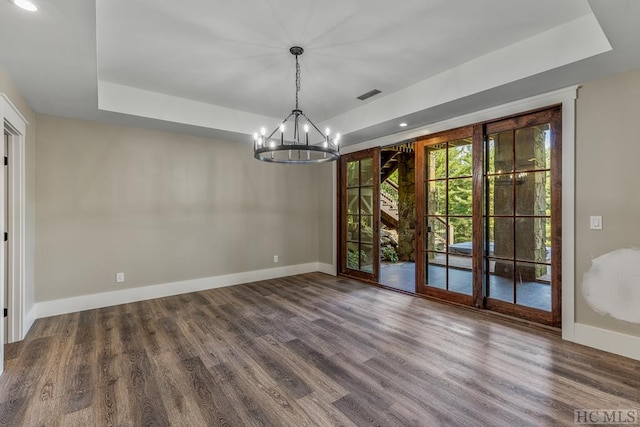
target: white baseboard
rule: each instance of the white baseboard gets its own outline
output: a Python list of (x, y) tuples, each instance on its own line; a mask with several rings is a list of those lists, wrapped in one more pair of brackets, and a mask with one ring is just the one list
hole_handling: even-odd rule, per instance
[(312, 263), (302, 264), (217, 276), (139, 287), (88, 295), (60, 299), (49, 301), (38, 302), (30, 313), (34, 317), (40, 318), (134, 302), (216, 288), (229, 286), (318, 271), (329, 274), (334, 274), (335, 268), (327, 264), (314, 262)]
[(337, 271), (336, 266), (329, 264), (322, 263), (318, 263), (318, 269), (317, 271), (330, 275), (335, 276), (337, 275)]
[(640, 337), (633, 336), (591, 326), (585, 324), (575, 323), (574, 336), (574, 342), (584, 345), (637, 360), (640, 360)]
[(23, 340), (33, 324), (35, 322), (36, 318), (36, 305), (34, 304), (28, 312), (25, 317), (24, 320), (22, 332), (23, 337), (20, 337), (20, 340)]

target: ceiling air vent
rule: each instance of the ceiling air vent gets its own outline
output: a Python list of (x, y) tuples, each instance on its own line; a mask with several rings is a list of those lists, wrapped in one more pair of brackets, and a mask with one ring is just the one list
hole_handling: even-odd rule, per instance
[(358, 99), (363, 101), (380, 93), (382, 91), (375, 89), (356, 97)]

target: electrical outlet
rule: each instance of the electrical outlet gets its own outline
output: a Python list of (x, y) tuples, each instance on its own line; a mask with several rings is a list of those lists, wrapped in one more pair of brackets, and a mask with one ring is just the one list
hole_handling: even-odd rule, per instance
[(125, 276), (124, 272), (119, 272), (117, 273), (116, 274), (116, 283), (121, 283), (125, 282)]
[(278, 255), (274, 255), (273, 260), (274, 263), (278, 263), (279, 259)]
[(591, 216), (590, 219), (590, 229), (595, 230), (601, 230), (603, 229), (602, 216)]

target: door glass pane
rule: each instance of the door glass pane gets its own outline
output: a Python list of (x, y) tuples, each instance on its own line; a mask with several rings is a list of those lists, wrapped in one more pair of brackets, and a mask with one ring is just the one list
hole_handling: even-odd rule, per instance
[(508, 175), (500, 175), (496, 176), (488, 176), (488, 185), (489, 199), (488, 203), (489, 215), (513, 215), (513, 198), (512, 177)]
[(427, 167), (425, 176), (428, 180), (433, 179), (446, 178), (447, 174), (447, 165), (446, 144), (443, 143), (426, 147), (425, 149), (426, 167)]
[(347, 215), (347, 222), (346, 239), (349, 241), (355, 241), (355, 242), (359, 241), (359, 215)]
[(472, 217), (449, 217), (449, 235), (450, 239), (449, 246), (449, 252), (465, 255), (471, 255), (472, 251)]
[(373, 187), (360, 187), (360, 212), (363, 214), (373, 214), (374, 210), (374, 196)]
[(425, 283), (432, 287), (443, 289), (447, 289), (446, 280), (447, 277), (446, 272), (446, 254), (427, 253), (428, 262), (427, 267), (425, 270)]
[(358, 243), (351, 242), (347, 242), (347, 268), (355, 270), (359, 270), (359, 247)]
[(447, 180), (439, 180), (437, 181), (429, 181), (427, 184), (427, 199), (426, 197), (427, 207), (426, 211), (428, 215), (446, 215), (446, 186)]
[(544, 124), (516, 130), (515, 133), (516, 171), (523, 171), (539, 169), (546, 169), (550, 168), (550, 124)]
[(449, 208), (448, 215), (471, 215), (472, 211), (472, 178), (449, 179), (448, 196), (449, 201), (448, 206)]
[(373, 215), (362, 215), (360, 218), (360, 242), (373, 243)]
[(496, 299), (507, 302), (514, 303), (514, 261), (496, 260), (489, 260), (490, 268), (488, 284), (488, 294), (490, 298)]
[(537, 262), (550, 262), (550, 242), (551, 238), (550, 233), (550, 222), (548, 218), (522, 218), (516, 218), (516, 259)]
[(513, 131), (508, 131), (490, 135), (488, 136), (488, 150), (487, 169), (489, 174), (497, 173), (501, 173), (513, 171)]
[(451, 177), (471, 176), (473, 163), (472, 156), (472, 151), (471, 138), (468, 138), (455, 141), (449, 142), (448, 160), (448, 176)]
[(426, 250), (443, 252), (446, 250), (447, 242), (447, 226), (446, 217), (428, 217), (426, 220), (426, 227), (427, 233), (426, 246)]
[(359, 161), (351, 161), (347, 163), (347, 187), (357, 187), (359, 184)]
[(514, 247), (513, 218), (498, 218), (489, 218), (489, 232), (490, 244), (493, 248), (494, 256), (510, 259), (514, 258)]
[(373, 158), (365, 159), (360, 161), (360, 186), (369, 186), (373, 185), (374, 181), (373, 166)]
[(355, 214), (359, 212), (359, 205), (358, 200), (359, 190), (356, 186), (356, 188), (347, 189), (347, 213), (351, 214)]
[[(472, 271), (469, 269), (455, 268), (457, 263), (462, 261), (466, 264), (471, 265), (471, 257), (456, 257), (449, 255), (449, 265), (448, 290), (467, 295), (472, 295), (473, 288), (472, 284), (473, 282)], [(452, 260), (452, 258), (457, 258), (457, 260)]]
[(366, 272), (373, 273), (374, 255), (374, 246), (367, 244), (361, 244), (360, 248), (361, 250), (361, 265), (360, 270)]
[(518, 275), (516, 280), (517, 291), (516, 295), (518, 304), (547, 311), (551, 311), (551, 288), (550, 284), (551, 274), (551, 267), (546, 265), (530, 263), (518, 262), (516, 269)]
[(551, 187), (550, 172), (546, 172), (521, 172), (517, 174), (515, 190), (516, 190), (516, 215), (522, 215), (551, 216)]

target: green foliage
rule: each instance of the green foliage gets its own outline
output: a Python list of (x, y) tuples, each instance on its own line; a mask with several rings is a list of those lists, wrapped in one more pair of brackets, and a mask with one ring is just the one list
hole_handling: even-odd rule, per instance
[(355, 251), (348, 250), (347, 253), (347, 266), (348, 268), (357, 269), (359, 268), (359, 264), (358, 253)]
[(358, 257), (358, 251), (355, 251), (348, 248), (347, 253), (347, 267), (356, 270), (361, 270), (359, 269), (365, 270), (365, 266), (370, 266), (373, 261), (366, 251), (360, 251), (360, 257)]
[[(429, 151), (429, 167), (434, 169), (430, 172), (430, 178), (442, 179), (448, 177), (448, 215), (457, 215), (470, 216), (472, 212), (472, 169), (473, 166), (472, 146), (468, 140), (460, 140), (433, 146)], [(447, 189), (444, 180), (436, 182), (433, 186), (432, 202), (437, 204), (432, 212), (446, 213)], [(456, 242), (471, 241), (472, 237), (471, 221), (458, 221), (453, 231)]]
[(396, 251), (393, 247), (394, 246), (385, 246), (381, 248), (382, 255), (382, 259), (390, 262), (395, 263), (399, 261), (398, 255)]
[(385, 181), (381, 183), (380, 188), (381, 193), (382, 193), (397, 203), (398, 201), (399, 193), (398, 195), (398, 190), (391, 185), (386, 181)]
[(397, 187), (398, 183), (398, 170), (396, 169), (387, 179), (387, 180), (393, 182)]

